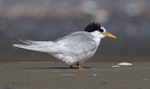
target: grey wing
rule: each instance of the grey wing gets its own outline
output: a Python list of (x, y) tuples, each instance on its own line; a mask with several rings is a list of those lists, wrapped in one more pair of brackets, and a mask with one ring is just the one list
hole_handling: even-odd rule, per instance
[(20, 42), (21, 40), (21, 42), (26, 44), (29, 45), (45, 45), (43, 44), (48, 45), (53, 45), (55, 43), (52, 41), (37, 41), (27, 40), (23, 40), (19, 39)]
[(57, 44), (54, 43), (56, 42), (50, 41), (38, 41), (24, 40), (19, 40), (25, 44), (13, 44), (14, 47), (16, 47), (29, 50), (37, 51), (42, 52), (55, 53), (59, 53), (60, 51), (58, 46), (57, 48)]
[(83, 31), (80, 32), (76, 32), (69, 35), (58, 40), (57, 39), (57, 43), (59, 43), (68, 48), (69, 49), (68, 52), (69, 53), (73, 55), (79, 55), (83, 53), (85, 54), (91, 51), (94, 51), (96, 48), (96, 44), (93, 40), (93, 36), (90, 34), (86, 32), (81, 32)]

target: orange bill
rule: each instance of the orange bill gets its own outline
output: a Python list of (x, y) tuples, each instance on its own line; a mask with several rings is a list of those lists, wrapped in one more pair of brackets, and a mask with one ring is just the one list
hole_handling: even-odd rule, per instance
[(117, 37), (108, 32), (106, 32), (102, 34), (105, 35), (107, 37), (113, 38), (117, 38)]

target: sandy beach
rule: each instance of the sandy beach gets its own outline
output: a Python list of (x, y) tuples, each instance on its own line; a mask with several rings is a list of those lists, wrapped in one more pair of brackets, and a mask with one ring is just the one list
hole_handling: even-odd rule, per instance
[(81, 65), (87, 69), (83, 71), (75, 69), (69, 69), (68, 66), (58, 62), (1, 62), (0, 65), (0, 89), (150, 89), (150, 62), (132, 62), (133, 66), (128, 66), (112, 67), (112, 66), (117, 64), (117, 62), (87, 62)]

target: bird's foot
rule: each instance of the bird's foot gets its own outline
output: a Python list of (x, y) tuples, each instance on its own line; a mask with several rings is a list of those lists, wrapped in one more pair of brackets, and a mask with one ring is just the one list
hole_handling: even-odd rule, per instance
[(84, 70), (86, 69), (80, 66), (77, 67), (79, 68), (76, 68), (71, 65), (70, 64), (70, 69), (75, 69)]
[(77, 64), (75, 65), (77, 65), (79, 70), (85, 70), (85, 68), (81, 67), (78, 61)]
[(70, 69), (74, 69), (75, 68), (71, 65), (70, 64)]
[(86, 69), (80, 66), (77, 68), (80, 70), (84, 70)]

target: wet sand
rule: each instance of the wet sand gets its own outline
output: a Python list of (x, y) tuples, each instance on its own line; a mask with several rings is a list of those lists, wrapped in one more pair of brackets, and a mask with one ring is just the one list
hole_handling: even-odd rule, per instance
[(63, 63), (55, 62), (5, 62), (1, 62), (0, 65), (0, 89), (150, 89), (150, 62), (132, 62), (133, 66), (124, 66), (113, 68), (112, 66), (118, 63), (116, 62), (87, 62), (81, 65), (87, 69), (83, 71), (75, 69), (68, 69), (68, 66), (64, 65)]

